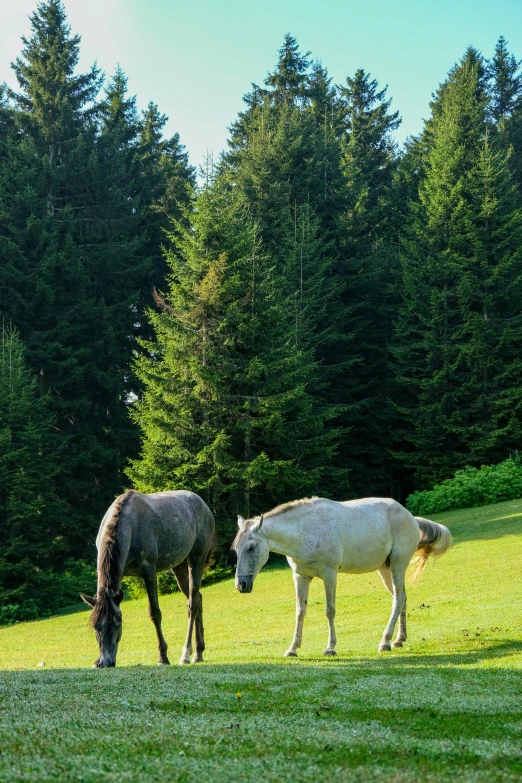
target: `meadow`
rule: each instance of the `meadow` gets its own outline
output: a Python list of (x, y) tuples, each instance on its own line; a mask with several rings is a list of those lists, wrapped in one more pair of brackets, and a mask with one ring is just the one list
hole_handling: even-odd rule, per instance
[[(338, 658), (322, 658), (327, 636), (322, 583), (313, 581), (302, 649), (298, 660), (282, 658), (292, 635), (295, 607), (291, 571), (277, 564), (261, 572), (250, 595), (238, 594), (230, 580), (204, 588), (206, 643), (205, 663), (195, 667), (158, 667), (155, 634), (143, 599), (123, 603), (124, 627), (116, 670), (91, 670), (98, 648), (85, 611), (0, 629), (0, 781), (218, 781), (406, 781), (521, 781), (522, 773), (522, 499), (481, 508), (444, 513), (435, 518), (451, 527), (455, 545), (441, 560), (428, 565), (417, 587), (408, 589), (408, 640), (403, 650), (378, 655), (377, 647), (390, 610), (390, 600), (377, 574), (339, 577), (337, 605)], [(163, 624), (172, 664), (177, 663), (185, 633), (186, 613), (182, 595), (162, 596)]]

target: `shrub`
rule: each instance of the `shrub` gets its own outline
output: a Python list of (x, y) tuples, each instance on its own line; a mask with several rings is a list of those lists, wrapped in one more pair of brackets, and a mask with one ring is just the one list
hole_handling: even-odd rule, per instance
[(522, 497), (522, 465), (518, 459), (510, 458), (499, 464), (490, 466), (483, 466), (479, 469), (470, 466), (456, 472), (454, 477), (446, 480), (434, 486), (432, 490), (415, 492), (408, 497), (406, 506), (411, 513), (418, 516), (456, 509), (486, 505), (493, 503), (515, 499)]
[(84, 561), (68, 559), (60, 571), (40, 571), (34, 570), (29, 580), (16, 592), (0, 592), (0, 626), (47, 617), (63, 609), (79, 603), (79, 592), (93, 594), (96, 590), (96, 571), (93, 565), (89, 564)]
[(39, 605), (37, 601), (29, 599), (20, 604), (6, 604), (0, 607), (0, 626), (9, 625), (18, 622), (33, 620), (38, 618), (39, 612)]

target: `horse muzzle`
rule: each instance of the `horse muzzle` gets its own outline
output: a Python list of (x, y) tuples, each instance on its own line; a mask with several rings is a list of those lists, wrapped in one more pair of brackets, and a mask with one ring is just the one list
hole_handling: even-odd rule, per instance
[(252, 592), (254, 576), (252, 575), (236, 575), (236, 586), (240, 593), (250, 593)]
[(101, 658), (97, 659), (92, 668), (114, 668), (116, 664), (116, 661), (112, 659), (99, 659)]

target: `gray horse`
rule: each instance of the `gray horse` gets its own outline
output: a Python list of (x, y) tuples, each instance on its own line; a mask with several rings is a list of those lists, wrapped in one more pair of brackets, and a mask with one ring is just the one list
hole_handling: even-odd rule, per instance
[(161, 628), (161, 613), (158, 601), (157, 572), (172, 568), (180, 588), (188, 599), (188, 631), (180, 662), (188, 665), (192, 652), (192, 634), (195, 625), (196, 649), (192, 662), (203, 661), (202, 655), (205, 648), (202, 610), (201, 581), (205, 567), (210, 561), (213, 547), (215, 524), (213, 514), (201, 498), (192, 492), (180, 490), (146, 495), (129, 489), (115, 500), (103, 518), (96, 542), (98, 553), (98, 584), (95, 598), (80, 593), (83, 600), (92, 607), (91, 624), (95, 630), (100, 652), (94, 667), (115, 667), (118, 646), (122, 632), (122, 614), (120, 606), (123, 596), (121, 584), (124, 575), (143, 577), (149, 600), (149, 613), (157, 632), (160, 664), (168, 664), (167, 647)]

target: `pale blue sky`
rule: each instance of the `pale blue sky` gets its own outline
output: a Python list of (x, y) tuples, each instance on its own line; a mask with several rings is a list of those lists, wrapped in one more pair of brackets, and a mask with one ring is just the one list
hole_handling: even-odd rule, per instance
[[(128, 75), (130, 91), (137, 96), (141, 108), (152, 98), (169, 117), (168, 132), (178, 131), (193, 163), (200, 164), (208, 149), (217, 155), (226, 144), (227, 128), (243, 105), (241, 99), (252, 81), (261, 82), (274, 63), (285, 33), (289, 32), (297, 38), (303, 52), (308, 50), (327, 67), (337, 83), (362, 66), (383, 85), (388, 84), (394, 108), (400, 111), (404, 121), (397, 135), (399, 141), (420, 130), (432, 92), (470, 43), (490, 57), (499, 34), (504, 34), (516, 56), (522, 59), (522, 0), (415, 0), (320, 0), (191, 0), (66, 0), (65, 4), (73, 30), (82, 36), (82, 68), (95, 59), (109, 75), (119, 62)], [(13, 83), (9, 64), (20, 51), (20, 35), (29, 33), (28, 15), (36, 6), (35, 0), (0, 0), (0, 79)]]

